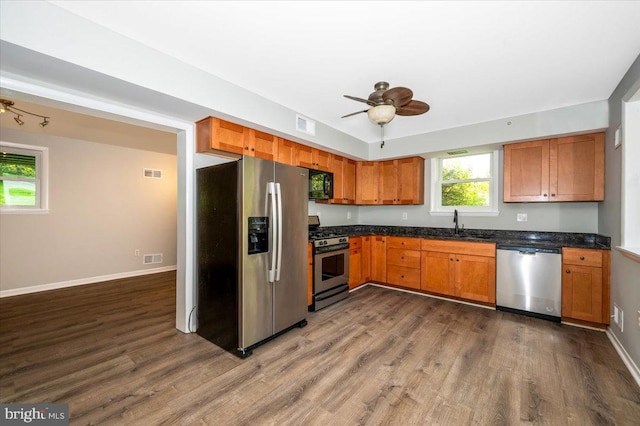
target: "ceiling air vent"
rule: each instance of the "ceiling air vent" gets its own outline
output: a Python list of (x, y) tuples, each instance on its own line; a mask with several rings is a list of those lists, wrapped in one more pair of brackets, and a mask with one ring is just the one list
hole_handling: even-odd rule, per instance
[(163, 255), (162, 253), (160, 254), (145, 254), (143, 257), (143, 264), (156, 264), (163, 263)]
[(146, 178), (154, 178), (158, 179), (162, 178), (162, 170), (160, 170), (144, 168), (143, 171), (143, 176)]
[(459, 150), (455, 151), (450, 151), (446, 153), (449, 155), (455, 155), (466, 154), (469, 152), (466, 150)]
[(309, 119), (300, 115), (296, 115), (296, 130), (315, 136), (315, 121)]

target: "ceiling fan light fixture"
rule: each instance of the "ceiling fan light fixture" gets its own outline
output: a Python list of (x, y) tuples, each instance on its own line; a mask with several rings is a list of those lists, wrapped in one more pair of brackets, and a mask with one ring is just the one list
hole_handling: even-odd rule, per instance
[(392, 105), (388, 105), (378, 105), (371, 108), (367, 111), (368, 118), (374, 123), (380, 125), (384, 125), (392, 121), (395, 116), (396, 108)]

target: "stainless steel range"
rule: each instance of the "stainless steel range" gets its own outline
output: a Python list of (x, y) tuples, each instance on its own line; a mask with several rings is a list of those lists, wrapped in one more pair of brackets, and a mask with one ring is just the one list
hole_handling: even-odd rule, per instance
[(309, 236), (313, 243), (313, 294), (312, 303), (309, 309), (314, 312), (349, 296), (348, 280), (349, 276), (349, 240), (347, 236), (319, 230), (319, 216), (309, 216)]

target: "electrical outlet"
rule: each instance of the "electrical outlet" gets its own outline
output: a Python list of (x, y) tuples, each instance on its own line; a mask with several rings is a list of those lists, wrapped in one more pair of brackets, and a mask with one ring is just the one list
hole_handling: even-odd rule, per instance
[(134, 254), (137, 257), (141, 256), (140, 255), (140, 251), (139, 249), (135, 249)]
[(528, 220), (528, 214), (524, 213), (517, 213), (517, 222), (527, 222)]
[(408, 215), (407, 212), (403, 212), (402, 215), (402, 220), (406, 220), (408, 219)]
[(347, 219), (351, 219), (351, 212), (349, 211), (347, 211)]

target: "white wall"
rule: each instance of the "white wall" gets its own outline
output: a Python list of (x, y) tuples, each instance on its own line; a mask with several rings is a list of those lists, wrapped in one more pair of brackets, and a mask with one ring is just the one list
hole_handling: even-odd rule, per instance
[[(598, 226), (599, 232), (612, 237), (612, 247), (619, 246), (621, 242), (621, 181), (622, 149), (614, 149), (614, 132), (622, 123), (622, 101), (628, 94), (633, 93), (640, 88), (640, 55), (632, 65), (609, 99), (609, 128), (606, 135), (605, 146), (605, 201), (600, 204)], [(640, 308), (640, 263), (624, 256), (615, 247), (612, 251), (611, 280), (611, 304), (616, 303), (624, 311), (624, 332), (612, 324), (610, 330), (622, 345), (635, 364), (636, 368), (640, 367), (640, 328), (638, 324), (638, 312)], [(638, 140), (626, 140), (622, 143), (640, 143)], [(628, 188), (637, 192), (639, 188)]]
[[(30, 287), (43, 286), (63, 286), (76, 281), (91, 281), (92, 277), (127, 274), (163, 267), (176, 267), (177, 160), (175, 155), (153, 152), (82, 140), (12, 129), (3, 127), (0, 136), (3, 141), (49, 147), (49, 214), (0, 214), (0, 289), (4, 295), (28, 292)], [(142, 265), (142, 258), (134, 255), (137, 248), (142, 255), (163, 253), (163, 264)], [(142, 177), (142, 168), (162, 169), (163, 179), (146, 179)]]

